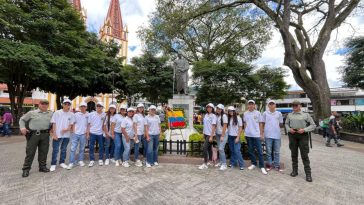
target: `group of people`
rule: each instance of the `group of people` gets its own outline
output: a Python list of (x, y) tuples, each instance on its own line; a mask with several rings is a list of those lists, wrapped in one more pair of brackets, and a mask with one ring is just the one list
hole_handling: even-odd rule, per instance
[(335, 143), (337, 147), (345, 146), (341, 143), (340, 143), (338, 135), (339, 135), (339, 130), (341, 129), (340, 122), (340, 114), (339, 114), (335, 111), (333, 111), (331, 116), (328, 118), (321, 120), (319, 120), (320, 127), (322, 128), (323, 133), (323, 137), (326, 138), (326, 146), (328, 147), (332, 147), (331, 142), (332, 139), (334, 139), (334, 143)]
[[(256, 106), (254, 100), (248, 100), (248, 110), (244, 113), (243, 119), (237, 114), (236, 109), (232, 106), (228, 106), (226, 115), (223, 104), (219, 104), (215, 107), (212, 103), (207, 104), (206, 109), (206, 113), (203, 119), (203, 126), (204, 143), (203, 148), (204, 162), (198, 169), (208, 169), (209, 161), (209, 157), (211, 154), (212, 143), (215, 137), (218, 145), (219, 157), (220, 164), (215, 165), (220, 167), (220, 170), (227, 170), (227, 165), (225, 151), (225, 144), (228, 143), (231, 155), (230, 159), (229, 168), (239, 167), (240, 170), (244, 170), (244, 162), (241, 150), (241, 142), (240, 136), (244, 131), (248, 147), (248, 152), (251, 160), (251, 164), (247, 169), (252, 170), (259, 166), (262, 173), (266, 175), (270, 170), (274, 169), (278, 171), (283, 171), (280, 165), (281, 129), (283, 125), (283, 120), (282, 113), (276, 110), (276, 106), (275, 101), (271, 100), (268, 103), (268, 110), (262, 114), (256, 110)], [(308, 155), (309, 151), (309, 133), (313, 131), (316, 126), (311, 116), (301, 110), (301, 103), (297, 100), (292, 103), (293, 108), (293, 112), (288, 114), (284, 126), (288, 130), (289, 142), (289, 147), (291, 151), (292, 165), (292, 171), (291, 176), (295, 178), (298, 174), (298, 150), (300, 150), (306, 176), (306, 181), (312, 182), (310, 163)], [(265, 166), (264, 161), (261, 140), (265, 140), (267, 159), (267, 166)], [(258, 162), (256, 158), (256, 152), (258, 157)]]
[[(99, 150), (98, 165), (101, 166), (113, 163), (117, 166), (130, 167), (129, 163), (131, 150), (134, 150), (135, 166), (144, 166), (139, 157), (139, 147), (141, 143), (143, 147), (143, 154), (146, 159), (144, 163), (146, 167), (158, 166), (158, 153), (159, 137), (161, 133), (161, 121), (159, 117), (156, 113), (156, 106), (152, 105), (148, 108), (148, 115), (144, 116), (144, 104), (138, 104), (136, 109), (122, 105), (118, 111), (115, 104), (110, 104), (106, 114), (104, 111), (104, 105), (100, 102), (96, 103), (96, 111), (89, 113), (86, 110), (88, 105), (84, 102), (79, 105), (80, 112), (73, 113), (70, 109), (72, 102), (67, 99), (63, 101), (61, 109), (53, 113), (48, 110), (49, 101), (41, 99), (38, 110), (31, 111), (22, 116), (19, 123), (21, 133), (27, 137), (26, 155), (23, 167), (23, 177), (28, 177), (37, 148), (38, 150), (39, 171), (44, 172), (55, 171), (58, 163), (62, 168), (71, 170), (75, 165), (85, 166), (84, 157), (84, 151), (87, 140), (89, 140), (89, 162), (88, 167), (93, 167), (95, 163), (94, 149), (96, 141), (99, 145)], [(51, 136), (52, 142), (52, 156), (50, 170), (46, 166), (46, 162), (49, 145), (49, 136)], [(71, 140), (70, 154), (68, 166), (66, 163), (67, 147)], [(76, 153), (78, 149), (78, 157), (76, 160)]]

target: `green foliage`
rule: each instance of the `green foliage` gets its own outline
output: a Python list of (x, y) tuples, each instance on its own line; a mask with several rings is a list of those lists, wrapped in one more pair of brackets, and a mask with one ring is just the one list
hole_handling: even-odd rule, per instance
[(342, 126), (345, 130), (352, 131), (359, 131), (363, 132), (364, 130), (364, 112), (360, 112), (358, 113), (353, 115), (349, 115), (343, 118), (342, 121)]
[(203, 125), (198, 124), (194, 124), (193, 126), (196, 131), (201, 134), (202, 134), (203, 130)]
[(168, 123), (166, 122), (162, 123), (161, 122), (161, 127), (163, 134), (168, 128)]
[(364, 56), (364, 36), (360, 36), (352, 39), (347, 42), (346, 46), (348, 50), (346, 61), (346, 65), (341, 68), (340, 69), (341, 72), (343, 76), (342, 78), (345, 84), (349, 87), (357, 87), (363, 89), (364, 89), (364, 60), (363, 62)]
[(198, 142), (203, 142), (204, 140), (204, 138), (202, 134), (198, 133), (193, 133), (195, 134), (191, 134), (189, 137), (189, 141)]

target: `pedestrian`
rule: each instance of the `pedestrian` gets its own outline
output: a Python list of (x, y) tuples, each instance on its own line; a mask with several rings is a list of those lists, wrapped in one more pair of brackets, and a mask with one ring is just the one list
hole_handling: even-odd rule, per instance
[(67, 148), (73, 130), (73, 126), (75, 121), (75, 116), (70, 110), (71, 106), (71, 102), (69, 99), (65, 99), (62, 104), (62, 108), (54, 113), (51, 120), (53, 132), (52, 139), (52, 157), (50, 170), (51, 172), (55, 171), (57, 163), (57, 158), (60, 149), (60, 157), (59, 164), (62, 168), (66, 169), (68, 167), (65, 163), (66, 156), (67, 152)]
[(228, 125), (227, 123), (228, 128), (227, 133), (228, 131), (228, 143), (231, 155), (230, 158), (230, 167), (233, 168), (239, 165), (240, 169), (240, 170), (244, 170), (244, 162), (243, 157), (241, 151), (241, 142), (240, 137), (243, 131), (243, 122), (240, 116), (237, 115), (236, 110), (233, 106), (229, 106), (228, 109)]
[(97, 141), (99, 145), (99, 160), (98, 162), (99, 166), (103, 166), (103, 154), (104, 150), (103, 141), (103, 124), (106, 117), (106, 113), (102, 112), (104, 107), (102, 102), (97, 102), (96, 106), (96, 110), (89, 114), (88, 123), (88, 127), (86, 136), (90, 139), (89, 154), (90, 162), (88, 166), (93, 167), (95, 162), (94, 151), (95, 146), (95, 142)]
[(19, 121), (20, 133), (26, 137), (26, 155), (23, 166), (22, 171), (23, 169), (22, 177), (28, 177), (37, 148), (38, 148), (38, 154), (39, 172), (47, 172), (51, 171), (46, 167), (47, 156), (49, 149), (49, 139), (50, 134), (51, 120), (53, 113), (48, 110), (49, 101), (45, 99), (41, 99), (39, 103), (38, 110), (30, 111), (21, 117)]
[(310, 162), (308, 154), (309, 152), (309, 132), (312, 132), (316, 126), (312, 118), (308, 113), (304, 113), (301, 109), (301, 103), (297, 100), (292, 101), (293, 112), (288, 114), (287, 119), (285, 123), (287, 130), (289, 130), (288, 137), (289, 135), (289, 147), (291, 151), (292, 165), (292, 172), (290, 175), (295, 178), (298, 174), (298, 149), (300, 150), (302, 161), (304, 166), (304, 170), (306, 175), (306, 181), (312, 182), (311, 170), (310, 166)]
[(114, 156), (115, 160), (115, 166), (120, 166), (120, 164), (122, 160), (122, 155), (124, 151), (124, 147), (122, 141), (122, 135), (121, 126), (122, 122), (126, 116), (126, 112), (127, 106), (125, 105), (121, 105), (119, 114), (116, 114), (113, 119), (112, 122), (112, 129), (111, 127), (112, 132), (111, 137), (113, 138), (115, 146)]
[(216, 117), (217, 115), (216, 122), (216, 138), (219, 155), (219, 162), (216, 166), (220, 166), (220, 170), (222, 170), (222, 171), (227, 169), (226, 159), (225, 150), (225, 146), (229, 137), (226, 135), (227, 131), (228, 119), (227, 115), (224, 112), (224, 105), (220, 104), (219, 103), (216, 107)]
[(156, 106), (152, 105), (151, 105), (148, 110), (149, 112), (145, 119), (145, 131), (146, 141), (148, 142), (147, 155), (146, 163), (146, 167), (150, 168), (152, 165), (157, 166), (159, 165), (158, 160), (159, 140), (159, 139), (161, 132), (161, 122), (159, 116), (156, 115)]
[[(267, 169), (265, 170), (269, 171), (274, 168), (278, 171), (282, 172), (283, 170), (280, 165), (280, 158), (281, 136), (281, 127), (283, 127), (283, 118), (282, 113), (276, 110), (276, 104), (274, 100), (269, 100), (268, 103), (268, 107), (269, 109), (262, 114), (261, 122), (263, 129), (265, 141), (267, 158), (268, 163), (267, 165)], [(274, 157), (274, 163), (273, 165), (272, 158), (272, 154)]]
[(338, 139), (338, 132), (340, 128), (338, 122), (340, 119), (340, 115), (338, 113), (334, 113), (335, 115), (335, 117), (330, 120), (328, 126), (328, 135), (326, 145), (328, 147), (332, 147), (330, 143), (332, 138), (337, 146), (338, 147), (345, 146), (339, 142)]
[(200, 168), (198, 169), (207, 169), (208, 167), (208, 160), (211, 159), (212, 161), (212, 143), (214, 135), (215, 137), (216, 121), (216, 116), (214, 110), (214, 104), (210, 103), (206, 105), (206, 113), (203, 120), (204, 128), (203, 126), (204, 143), (203, 147), (204, 163), (198, 167)]
[(130, 167), (129, 161), (130, 155), (130, 144), (131, 139), (135, 137), (134, 128), (133, 118), (135, 111), (135, 109), (130, 107), (130, 108), (127, 109), (127, 115), (122, 122), (121, 126), (122, 134), (122, 140), (124, 148), (123, 159), (122, 167)]
[(84, 159), (84, 153), (86, 142), (86, 135), (88, 123), (88, 117), (89, 113), (86, 111), (87, 107), (87, 103), (83, 102), (79, 105), (80, 112), (75, 113), (75, 121), (73, 131), (74, 132), (71, 138), (71, 144), (70, 155), (69, 164), (67, 168), (69, 170), (70, 170), (74, 167), (76, 160), (75, 160), (77, 148), (79, 149), (78, 154), (78, 165), (82, 167), (85, 166)]
[(137, 105), (137, 109), (135, 114), (133, 118), (133, 124), (135, 136), (134, 137), (130, 139), (130, 145), (131, 149), (134, 149), (134, 153), (135, 163), (136, 166), (141, 167), (142, 163), (139, 159), (139, 152), (140, 142), (144, 143), (143, 144), (143, 155), (145, 159), (147, 155), (148, 143), (144, 135), (144, 127), (145, 123), (144, 110), (144, 105), (140, 103)]
[(3, 136), (5, 136), (10, 137), (11, 135), (11, 128), (13, 125), (13, 117), (9, 109), (6, 109), (4, 114), (2, 118), (3, 130)]
[(258, 155), (259, 163), (259, 169), (260, 167), (262, 173), (266, 176), (267, 172), (264, 166), (264, 162), (263, 153), (261, 142), (264, 138), (263, 134), (263, 130), (261, 126), (260, 125), (261, 116), (260, 112), (255, 109), (256, 105), (254, 100), (249, 100), (248, 103), (248, 109), (249, 110), (244, 113), (244, 119), (245, 135), (248, 145), (248, 150), (252, 165), (247, 168), (250, 170), (252, 170), (256, 168), (257, 164), (255, 152), (256, 151)]
[(114, 163), (115, 161), (113, 157), (114, 153), (114, 141), (112, 135), (112, 121), (113, 121), (116, 114), (116, 105), (114, 104), (110, 104), (103, 123), (104, 138), (103, 139), (105, 145), (104, 150), (105, 148), (105, 164), (106, 166), (109, 165), (110, 161)]

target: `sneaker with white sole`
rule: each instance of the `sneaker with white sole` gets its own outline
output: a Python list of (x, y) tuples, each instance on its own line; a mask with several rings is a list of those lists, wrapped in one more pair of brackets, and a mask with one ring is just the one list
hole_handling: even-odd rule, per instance
[(205, 163), (199, 166), (200, 171), (201, 170), (206, 169), (208, 169), (208, 167)]
[(125, 167), (130, 167), (130, 166), (128, 162), (129, 161), (126, 161), (122, 163), (122, 166)]
[(208, 166), (210, 166), (213, 165), (209, 162), (208, 161), (206, 165)]
[(64, 163), (61, 163), (60, 166), (65, 169), (67, 169), (68, 166)]
[(240, 170), (244, 170), (244, 167), (240, 167)]
[(223, 171), (227, 169), (227, 166), (225, 165), (221, 165), (219, 169), (219, 170)]
[(106, 159), (105, 161), (105, 165), (109, 165), (110, 162), (109, 159)]
[(140, 167), (142, 167), (142, 162), (140, 160), (136, 160), (135, 165), (135, 166)]
[(267, 175), (268, 174), (265, 168), (261, 168), (261, 172), (265, 175)]
[(99, 160), (98, 162), (99, 166), (102, 166), (103, 164), (103, 160)]
[(110, 159), (110, 162), (115, 164), (116, 162), (114, 158)]
[(70, 163), (67, 168), (67, 170), (71, 170), (74, 166), (73, 163)]
[(213, 166), (218, 167), (222, 166), (221, 163), (218, 163)]
[(91, 167), (93, 167), (95, 162), (94, 161), (90, 161), (88, 166)]
[(256, 166), (254, 165), (252, 165), (247, 168), (250, 170), (252, 170), (256, 168)]
[(51, 165), (50, 170), (52, 172), (56, 170), (56, 165)]
[(154, 166), (159, 166), (159, 163), (158, 162), (154, 162)]
[(82, 161), (79, 161), (78, 164), (79, 166), (84, 167), (85, 165), (86, 164)]
[(150, 165), (152, 164), (147, 163), (146, 162), (146, 167), (149, 168), (153, 167)]
[(116, 167), (120, 166), (120, 164), (118, 160), (116, 162), (115, 160), (115, 165)]

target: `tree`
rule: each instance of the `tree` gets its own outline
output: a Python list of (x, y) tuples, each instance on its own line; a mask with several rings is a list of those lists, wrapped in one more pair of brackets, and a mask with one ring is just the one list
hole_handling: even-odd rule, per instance
[[(185, 3), (192, 5), (188, 15), (186, 15), (184, 23), (191, 22), (205, 15), (209, 15), (220, 10), (228, 8), (235, 8), (247, 5), (255, 5), (258, 10), (257, 12), (261, 12), (273, 21), (275, 26), (279, 31), (282, 37), (285, 51), (284, 58), (284, 64), (290, 68), (297, 83), (306, 92), (312, 103), (315, 119), (323, 118), (329, 115), (331, 110), (330, 101), (330, 91), (326, 75), (325, 64), (323, 60), (323, 55), (330, 40), (332, 31), (338, 28), (359, 4), (360, 0), (343, 0), (339, 1), (331, 0), (294, 1), (286, 0), (274, 0), (270, 1), (252, 0), (236, 0), (216, 1), (214, 7), (206, 6), (210, 1), (202, 1), (186, 0)], [(310, 23), (306, 22), (306, 19), (313, 16), (317, 17), (316, 22)], [(169, 0), (168, 3), (173, 3), (175, 0)]]
[(348, 47), (348, 51), (346, 61), (346, 65), (341, 68), (340, 70), (343, 75), (342, 79), (347, 86), (352, 87), (357, 87), (363, 89), (364, 89), (364, 60), (363, 62), (364, 56), (364, 36), (362, 36), (349, 40), (346, 44), (347, 49)]
[(206, 15), (197, 17), (187, 23), (182, 21), (187, 14), (186, 10), (194, 9), (195, 4), (191, 4), (187, 1), (174, 1), (158, 0), (156, 10), (152, 15), (148, 26), (140, 28), (138, 32), (139, 36), (145, 44), (146, 49), (150, 52), (158, 53), (163, 52), (163, 55), (174, 55), (178, 53), (182, 55), (190, 62), (206, 60), (219, 63), (224, 61), (227, 58), (234, 58), (246, 61), (250, 61), (259, 57), (262, 50), (270, 38), (269, 22), (268, 18), (259, 16), (252, 17), (247, 15), (251, 9), (248, 7), (222, 9)]
[(155, 104), (158, 103), (166, 103), (170, 97), (171, 98), (173, 94), (172, 90), (173, 78), (173, 68), (167, 64), (168, 58), (162, 57), (155, 57), (152, 53), (147, 52), (140, 57), (134, 57), (131, 61), (132, 65), (128, 65), (123, 69), (122, 74), (126, 82), (126, 91), (130, 98), (134, 97), (140, 97), (145, 98), (149, 101)]

